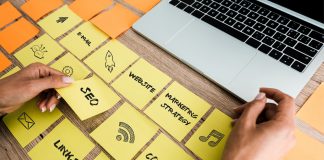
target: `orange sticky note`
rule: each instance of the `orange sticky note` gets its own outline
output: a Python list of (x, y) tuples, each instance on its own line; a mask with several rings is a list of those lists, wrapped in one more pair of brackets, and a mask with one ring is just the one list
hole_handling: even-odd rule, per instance
[(298, 111), (297, 117), (301, 119), (301, 120), (305, 122), (309, 125), (321, 132), (324, 133), (324, 118), (323, 120), (324, 112), (324, 83), (322, 83), (316, 90), (313, 94), (303, 106), (299, 112)]
[(145, 13), (152, 9), (154, 6), (160, 2), (160, 0), (123, 0), (127, 3), (136, 8)]
[(16, 22), (9, 26), (4, 29), (5, 30), (0, 31), (0, 44), (7, 52), (11, 53), (26, 42), (34, 37), (39, 33), (39, 29), (37, 28), (23, 17)]
[(119, 4), (116, 4), (116, 6), (110, 10), (99, 15), (92, 19), (91, 22), (97, 26), (99, 28), (110, 36), (110, 37), (115, 38), (119, 35), (124, 32), (132, 26), (136, 21), (139, 17), (126, 8)]
[(40, 19), (41, 17), (59, 7), (64, 3), (62, 0), (30, 0), (21, 6), (21, 9), (27, 14), (34, 20), (36, 21)]
[(8, 1), (6, 2), (0, 6), (0, 28), (1, 28), (6, 25), (13, 21), (21, 16), (20, 12)]
[(111, 5), (112, 5), (113, 1), (111, 0), (76, 0), (69, 6), (72, 11), (73, 11), (85, 20), (88, 20), (94, 16), (98, 13), (106, 8)]
[(290, 151), (289, 152), (284, 159), (287, 160), (323, 160), (324, 158), (324, 143), (322, 143), (319, 141), (307, 135), (301, 131), (297, 129), (295, 133), (296, 133), (296, 144), (294, 148)]
[(0, 72), (1, 72), (10, 66), (12, 63), (0, 50)]

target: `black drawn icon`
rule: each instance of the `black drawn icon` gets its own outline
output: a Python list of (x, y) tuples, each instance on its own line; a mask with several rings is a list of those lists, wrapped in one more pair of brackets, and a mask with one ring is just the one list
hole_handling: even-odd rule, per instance
[(18, 117), (18, 121), (28, 130), (32, 128), (35, 124), (35, 122), (27, 115), (28, 114), (24, 112)]
[(63, 23), (69, 18), (67, 17), (59, 17), (58, 20), (55, 21), (58, 23)]
[(207, 137), (203, 136), (200, 136), (199, 139), (200, 141), (205, 142), (206, 142), (212, 137), (216, 138), (216, 141), (214, 141), (210, 140), (208, 143), (208, 144), (210, 147), (214, 147), (223, 139), (225, 135), (215, 130), (212, 130), (208, 136)]
[(67, 76), (71, 77), (73, 73), (73, 68), (70, 66), (66, 66), (62, 69), (62, 73), (63, 73)]
[(154, 154), (150, 153), (146, 155), (146, 159), (149, 160), (158, 160), (158, 157), (153, 155)]
[(123, 140), (123, 142), (134, 143), (135, 141), (135, 135), (133, 130), (127, 123), (123, 122), (119, 122), (119, 127), (120, 127), (118, 131), (119, 135), (116, 136), (116, 140), (120, 141)]
[(31, 47), (31, 49), (33, 52), (35, 57), (39, 59), (43, 59), (46, 52), (48, 52), (44, 46), (43, 44), (39, 45), (35, 45)]
[(105, 61), (105, 68), (111, 73), (113, 70), (115, 66), (114, 58), (112, 53), (108, 50), (106, 54)]

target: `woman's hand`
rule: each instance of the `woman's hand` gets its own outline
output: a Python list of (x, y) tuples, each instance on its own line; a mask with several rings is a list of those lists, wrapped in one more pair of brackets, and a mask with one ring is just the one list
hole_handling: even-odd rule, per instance
[(58, 71), (40, 63), (34, 63), (13, 75), (6, 78), (0, 80), (0, 113), (9, 113), (14, 111), (18, 109), (21, 105), (35, 97), (40, 94), (40, 99), (37, 104), (41, 111), (45, 112), (46, 110), (53, 111), (56, 106), (59, 102), (60, 97), (53, 88), (60, 88), (65, 87), (72, 83), (73, 83), (73, 79), (69, 77), (64, 76), (64, 74)]
[[(255, 100), (242, 106), (237, 110), (241, 114), (239, 118), (235, 123), (231, 134), (227, 142), (223, 155), (223, 160), (277, 160), (281, 158), (294, 146), (295, 142), (294, 132), (295, 128), (294, 118), (295, 112), (295, 104), (293, 98), (275, 89), (263, 88)], [(278, 105), (265, 103), (267, 98), (277, 101)]]

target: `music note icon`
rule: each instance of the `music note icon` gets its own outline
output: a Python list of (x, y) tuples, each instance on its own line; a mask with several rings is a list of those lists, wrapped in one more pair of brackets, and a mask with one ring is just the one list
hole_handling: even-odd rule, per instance
[(206, 142), (212, 137), (216, 138), (216, 141), (211, 141), (211, 139), (208, 143), (208, 144), (210, 147), (214, 147), (223, 139), (225, 135), (215, 130), (212, 130), (208, 136), (207, 137), (203, 136), (200, 136), (199, 139), (200, 141), (205, 142)]

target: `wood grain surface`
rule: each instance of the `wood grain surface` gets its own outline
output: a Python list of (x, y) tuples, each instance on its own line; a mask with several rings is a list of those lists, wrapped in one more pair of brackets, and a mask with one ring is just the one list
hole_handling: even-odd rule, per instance
[[(233, 108), (244, 103), (220, 87), (205, 78), (181, 62), (152, 43), (142, 37), (131, 29), (130, 29), (118, 38), (117, 39), (125, 45), (137, 53), (141, 57), (171, 77), (175, 81), (177, 81), (184, 86), (208, 102), (213, 106), (203, 118), (185, 138), (181, 143), (177, 143), (174, 139), (172, 140), (176, 143), (195, 159), (200, 159), (186, 148), (184, 144), (212, 111), (215, 107), (230, 116), (234, 116)], [(58, 107), (65, 115), (45, 131), (42, 135), (45, 136), (60, 122), (65, 118), (66, 118), (73, 122), (90, 140), (96, 144), (96, 146), (88, 155), (85, 159), (93, 159), (102, 151), (111, 158), (114, 159), (88, 135), (111, 115), (117, 109), (127, 100), (120, 95), (123, 100), (117, 104), (114, 108), (94, 117), (84, 121), (80, 121), (72, 110), (68, 107), (66, 103), (62, 102)], [(34, 140), (24, 148), (22, 148), (6, 127), (2, 120), (0, 123), (0, 159), (5, 160), (9, 159), (13, 160), (24, 159), (30, 159), (27, 154), (42, 138), (40, 136)], [(296, 99), (297, 111), (309, 97), (320, 83), (324, 81), (324, 65), (322, 65), (304, 88)], [(11, 55), (8, 54), (4, 49), (0, 48), (15, 64), (4, 72), (0, 73), (0, 76), (8, 71), (15, 66), (22, 68), (21, 64)], [(23, 0), (10, 0), (11, 3), (18, 8), (21, 12), (29, 21), (33, 22), (32, 19), (27, 16), (20, 10), (19, 6), (26, 2)], [(158, 133), (142, 149), (142, 151), (161, 133), (169, 134), (162, 129), (160, 129)], [(114, 0), (125, 5), (139, 15), (142, 15), (142, 13), (126, 4), (121, 0)], [(304, 129), (311, 134), (313, 132), (311, 128)], [(66, 3), (70, 4), (73, 0), (67, 0)], [(0, 0), (0, 4), (1, 4), (7, 0)], [(66, 35), (66, 34), (56, 40), (58, 41)], [(40, 29), (41, 29), (35, 22), (34, 24)], [(38, 35), (41, 35), (45, 32), (43, 31)], [(25, 44), (29, 44), (32, 40)], [(135, 157), (139, 156), (140, 152)]]

